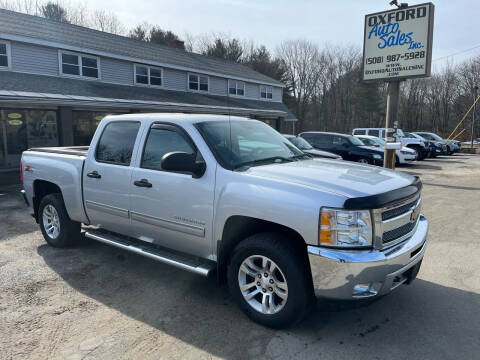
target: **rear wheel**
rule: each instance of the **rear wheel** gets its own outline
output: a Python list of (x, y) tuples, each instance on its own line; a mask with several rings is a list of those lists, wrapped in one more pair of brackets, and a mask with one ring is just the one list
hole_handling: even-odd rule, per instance
[(41, 200), (38, 213), (40, 226), (43, 236), (48, 244), (55, 247), (65, 247), (70, 246), (78, 242), (80, 238), (80, 223), (75, 222), (70, 219), (66, 210), (61, 194), (57, 193), (46, 195), (42, 200)]
[(244, 312), (253, 320), (266, 326), (277, 328), (288, 326), (300, 322), (309, 311), (313, 303), (313, 288), (307, 265), (308, 259), (302, 251), (292, 244), (292, 240), (285, 238), (282, 234), (272, 233), (260, 233), (246, 239), (237, 245), (231, 258), (228, 268), (228, 282), (231, 293)]

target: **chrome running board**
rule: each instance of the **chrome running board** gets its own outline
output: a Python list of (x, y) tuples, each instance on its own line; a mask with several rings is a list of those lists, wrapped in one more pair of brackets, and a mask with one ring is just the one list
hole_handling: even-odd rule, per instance
[(158, 248), (153, 245), (139, 241), (132, 241), (127, 238), (98, 230), (90, 230), (84, 233), (86, 237), (124, 250), (138, 254), (163, 263), (207, 277), (215, 267), (215, 264), (202, 263), (194, 258), (191, 258), (177, 254)]

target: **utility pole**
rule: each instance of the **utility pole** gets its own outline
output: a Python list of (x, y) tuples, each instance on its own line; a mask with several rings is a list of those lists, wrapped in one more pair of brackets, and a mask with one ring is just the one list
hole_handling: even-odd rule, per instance
[(480, 87), (476, 86), (474, 88), (474, 106), (472, 116), (471, 135), (471, 146), (473, 150), (474, 135), (475, 125), (476, 101), (478, 97), (478, 92), (479, 88)]
[(394, 169), (395, 165), (395, 149), (389, 148), (388, 143), (392, 142), (393, 133), (390, 129), (392, 128), (394, 123), (398, 121), (397, 117), (398, 113), (399, 95), (400, 85), (400, 81), (394, 81), (388, 82), (387, 97), (387, 102), (385, 130), (385, 139), (386, 143), (384, 155), (384, 167), (387, 168)]

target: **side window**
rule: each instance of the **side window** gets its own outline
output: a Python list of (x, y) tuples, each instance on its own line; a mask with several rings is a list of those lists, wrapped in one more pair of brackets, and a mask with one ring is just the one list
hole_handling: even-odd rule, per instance
[(379, 137), (379, 130), (369, 130), (369, 134), (367, 135)]
[(366, 130), (362, 130), (356, 129), (358, 130), (354, 130), (354, 135), (364, 135), (366, 134)]
[(130, 122), (122, 121), (120, 122), (113, 122), (108, 124), (105, 128), (100, 138), (96, 151), (96, 160), (100, 162), (106, 162), (126, 166), (130, 165), (131, 158), (135, 142), (138, 132), (140, 126), (140, 122)]
[(157, 170), (162, 170), (161, 163), (162, 158), (165, 154), (176, 151), (185, 152), (189, 154), (194, 154), (195, 150), (192, 146), (182, 134), (172, 128), (158, 127), (154, 125), (151, 129), (146, 142), (142, 158), (141, 165), (142, 168)]
[(301, 137), (310, 143), (313, 141), (313, 135), (311, 134), (302, 134)]
[(344, 143), (348, 144), (348, 143), (347, 139), (344, 138), (340, 136), (334, 136), (333, 141), (334, 144), (337, 145), (343, 145)]

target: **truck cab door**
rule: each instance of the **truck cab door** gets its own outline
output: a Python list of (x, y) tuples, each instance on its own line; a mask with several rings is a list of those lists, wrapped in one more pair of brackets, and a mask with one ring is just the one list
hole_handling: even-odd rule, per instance
[(130, 209), (132, 236), (141, 240), (200, 257), (208, 257), (212, 252), (212, 231), (215, 173), (215, 167), (208, 167), (201, 178), (194, 178), (192, 174), (170, 171), (162, 169), (162, 158), (165, 154), (178, 151), (188, 153), (199, 159), (203, 156), (191, 138), (184, 129), (176, 125), (163, 123), (153, 123), (146, 133), (142, 152), (138, 154), (137, 165), (133, 170), (130, 186), (131, 205)]
[(92, 142), (93, 146), (97, 144), (95, 148), (90, 149), (83, 172), (84, 199), (86, 212), (91, 224), (124, 235), (129, 235), (130, 228), (129, 209), (129, 194), (132, 171), (131, 161), (134, 160), (136, 144), (140, 127), (140, 122), (134, 121), (114, 121), (106, 123), (105, 127), (97, 130), (100, 135), (96, 134)]

